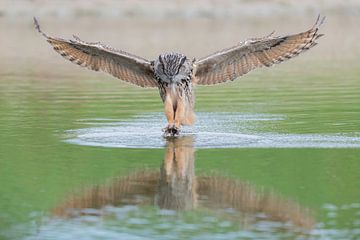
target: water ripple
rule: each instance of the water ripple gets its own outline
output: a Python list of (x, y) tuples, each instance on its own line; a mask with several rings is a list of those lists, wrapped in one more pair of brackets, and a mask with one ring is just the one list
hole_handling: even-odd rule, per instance
[[(346, 134), (290, 134), (271, 132), (258, 132), (257, 127), (265, 121), (283, 121), (285, 117), (281, 115), (263, 114), (216, 113), (199, 113), (195, 126), (191, 127), (184, 127), (181, 134), (194, 136), (195, 140), (195, 147), (200, 148), (356, 148), (360, 147), (360, 136), (354, 133), (353, 135)], [(84, 119), (78, 120), (82, 123), (90, 126), (85, 128), (70, 130), (66, 131), (66, 138), (65, 142), (80, 145), (119, 148), (164, 148), (166, 141), (162, 136), (161, 129), (166, 123), (163, 113), (152, 113), (135, 116), (132, 120), (122, 121), (114, 119)]]

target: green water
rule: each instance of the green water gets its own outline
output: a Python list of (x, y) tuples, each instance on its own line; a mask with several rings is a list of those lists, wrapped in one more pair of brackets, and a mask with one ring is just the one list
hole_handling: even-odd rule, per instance
[[(87, 234), (93, 223), (73, 223), (74, 219), (63, 220), (59, 228), (41, 228), (53, 220), (51, 210), (73, 194), (96, 185), (105, 186), (118, 176), (126, 176), (140, 169), (158, 172), (164, 159), (165, 149), (99, 147), (71, 144), (66, 142), (68, 130), (87, 128), (86, 121), (99, 119), (99, 128), (103, 119), (131, 122), (137, 115), (161, 112), (163, 107), (156, 90), (135, 88), (101, 74), (94, 75), (83, 72), (75, 76), (71, 74), (46, 74), (27, 72), (23, 74), (4, 74), (0, 76), (0, 239), (19, 239), (24, 237), (59, 239), (76, 225), (82, 239), (87, 239)], [(195, 172), (197, 176), (219, 176), (249, 184), (257, 191), (269, 191), (282, 199), (286, 199), (311, 212), (315, 224), (305, 238), (324, 239), (354, 239), (360, 236), (360, 187), (359, 183), (360, 161), (360, 149), (355, 147), (327, 148), (296, 147), (276, 148), (237, 148), (195, 149)], [(246, 114), (265, 114), (281, 116), (281, 120), (264, 122), (252, 126), (252, 131), (259, 133), (341, 135), (358, 138), (360, 133), (360, 68), (350, 65), (339, 68), (334, 64), (308, 64), (300, 61), (275, 70), (264, 69), (249, 75), (236, 82), (212, 87), (197, 87), (196, 112), (227, 112)], [(212, 207), (210, 213), (203, 209), (189, 210), (177, 217), (163, 216), (155, 213), (154, 203), (131, 210), (136, 217), (150, 221), (139, 228), (129, 220), (97, 219), (96, 224), (103, 222), (101, 234), (96, 237), (106, 239), (116, 233), (128, 234), (135, 239), (143, 239), (176, 236), (168, 233), (174, 232), (184, 239), (200, 233), (212, 232), (219, 238), (235, 238), (241, 235), (225, 235), (229, 232), (241, 233), (244, 228), (232, 227), (235, 220), (226, 220), (232, 224), (221, 225)], [(151, 231), (158, 222), (167, 222), (171, 226), (158, 231)], [(266, 237), (277, 236), (293, 236), (285, 231), (268, 232)], [(255, 239), (261, 235), (250, 227), (245, 237)], [(215, 218), (215, 223), (202, 220), (205, 214)], [(294, 235), (300, 238), (304, 235)]]

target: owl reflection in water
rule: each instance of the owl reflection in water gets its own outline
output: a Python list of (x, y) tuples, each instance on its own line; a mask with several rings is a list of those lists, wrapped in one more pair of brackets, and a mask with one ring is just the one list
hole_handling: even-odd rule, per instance
[(165, 136), (175, 136), (179, 134), (182, 125), (191, 125), (195, 122), (194, 105), (195, 100), (193, 88), (194, 84), (203, 85), (212, 85), (234, 80), (254, 69), (264, 66), (268, 67), (294, 57), (316, 45), (316, 40), (324, 34), (317, 33), (325, 18), (319, 16), (312, 28), (304, 32), (291, 35), (275, 37), (271, 34), (261, 38), (251, 38), (234, 46), (212, 54), (198, 60), (192, 59), (182, 54), (172, 52), (161, 54), (157, 59), (150, 61), (138, 56), (108, 46), (97, 42), (93, 43), (82, 41), (76, 35), (72, 41), (49, 36), (42, 31), (36, 19), (34, 18), (35, 27), (41, 33), (57, 52), (67, 59), (81, 66), (97, 71), (104, 71), (124, 81), (143, 87), (158, 88), (163, 103), (168, 124), (163, 130)]

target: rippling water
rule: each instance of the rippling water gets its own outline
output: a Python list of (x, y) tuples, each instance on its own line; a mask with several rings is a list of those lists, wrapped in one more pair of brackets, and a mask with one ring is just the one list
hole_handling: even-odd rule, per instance
[[(280, 121), (285, 118), (280, 115), (252, 114), (237, 114), (224, 112), (222, 113), (199, 113), (196, 125), (191, 127), (184, 127), (181, 132), (181, 136), (193, 136), (196, 140), (194, 145), (198, 148), (349, 148), (360, 147), (360, 137), (358, 133), (348, 134), (301, 134), (267, 133), (256, 131), (256, 126), (265, 121)], [(166, 144), (166, 139), (161, 136), (162, 126), (165, 126), (166, 122), (162, 114), (149, 114), (135, 117), (133, 120), (121, 122), (113, 119), (85, 119), (80, 122), (89, 125), (95, 125), (95, 127), (90, 127), (66, 131), (68, 138), (65, 142), (82, 145), (106, 147), (135, 148), (161, 148)]]
[[(343, 82), (332, 108), (327, 107), (336, 92), (337, 86), (317, 90), (326, 91), (308, 102), (302, 88), (292, 89), (295, 94), (287, 95), (283, 83), (272, 83), (279, 86), (268, 97), (263, 95), (263, 89), (255, 90), (251, 81), (241, 84), (197, 89), (198, 116), (196, 126), (183, 128), (182, 138), (163, 139), (161, 129), (165, 124), (165, 118), (159, 111), (162, 107), (156, 92), (141, 90), (111, 81), (93, 78), (82, 81), (64, 76), (51, 83), (40, 77), (5, 76), (1, 82), (1, 169), (0, 206), (1, 236), (12, 239), (68, 239), (73, 236), (82, 239), (110, 238), (141, 239), (157, 238), (172, 239), (184, 238), (205, 239), (270, 238), (305, 238), (342, 239), (357, 236), (359, 227), (359, 202), (358, 179), (359, 164), (358, 97), (349, 97), (359, 85), (352, 80)], [(260, 83), (256, 78), (251, 80)]]

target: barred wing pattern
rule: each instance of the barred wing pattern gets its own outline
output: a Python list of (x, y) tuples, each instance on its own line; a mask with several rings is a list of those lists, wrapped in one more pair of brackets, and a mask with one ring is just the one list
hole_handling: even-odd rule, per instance
[(276, 63), (279, 63), (296, 56), (316, 45), (316, 40), (323, 35), (318, 33), (319, 28), (326, 18), (324, 17), (320, 19), (319, 15), (317, 21), (311, 29), (305, 32), (297, 34), (280, 37), (271, 37), (272, 34), (262, 38), (258, 38), (250, 39), (235, 46), (215, 53), (196, 62), (195, 81), (197, 84), (204, 85), (209, 85), (216, 84), (228, 81), (232, 81), (254, 69), (264, 66), (269, 67)]
[(81, 66), (86, 67), (92, 70), (98, 71), (100, 70), (108, 73), (124, 81), (143, 87), (158, 87), (157, 81), (154, 77), (153, 70), (149, 61), (140, 57), (121, 51), (109, 47), (98, 42), (96, 43), (92, 43), (84, 42), (74, 35), (74, 40), (63, 40), (65, 39), (51, 37), (42, 32), (36, 19), (34, 17), (34, 23), (36, 28), (47, 40), (53, 47), (55, 51), (61, 54), (65, 58)]

